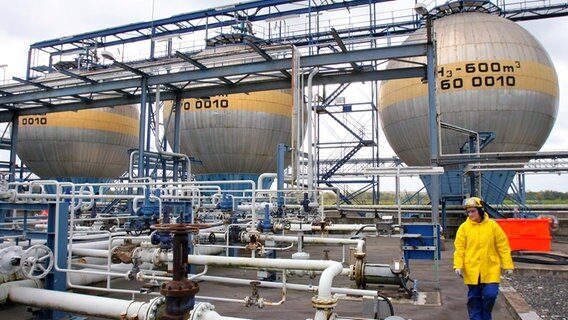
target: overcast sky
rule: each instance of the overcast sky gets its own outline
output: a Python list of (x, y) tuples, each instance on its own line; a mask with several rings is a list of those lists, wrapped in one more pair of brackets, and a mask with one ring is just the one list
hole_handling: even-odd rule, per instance
[[(25, 74), (27, 55), (30, 44), (41, 41), (138, 22), (168, 17), (175, 15), (240, 2), (228, 0), (108, 0), (86, 1), (58, 0), (20, 0), (16, 1), (0, 0), (2, 10), (0, 22), (0, 65), (9, 65), (0, 69), (0, 81), (16, 76), (21, 77)], [(566, 89), (568, 85), (568, 58), (566, 53), (568, 45), (568, 17), (520, 23), (541, 42), (551, 57), (559, 77), (560, 89), (560, 106), (557, 121), (547, 141), (541, 150), (552, 151), (568, 151), (568, 97)], [(527, 189), (531, 191), (548, 190), (568, 191), (568, 175), (527, 175)], [(413, 0), (398, 0), (395, 9), (412, 8)]]

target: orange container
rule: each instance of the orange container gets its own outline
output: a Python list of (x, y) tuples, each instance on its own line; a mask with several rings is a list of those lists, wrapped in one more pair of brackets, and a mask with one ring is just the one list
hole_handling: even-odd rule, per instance
[(542, 251), (549, 252), (551, 249), (551, 239), (548, 219), (496, 219), (495, 221), (499, 224), (506, 234), (508, 238), (511, 250)]

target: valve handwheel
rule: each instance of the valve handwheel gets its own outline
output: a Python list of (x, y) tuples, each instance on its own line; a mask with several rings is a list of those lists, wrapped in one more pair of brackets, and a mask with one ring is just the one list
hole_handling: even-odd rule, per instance
[(23, 273), (26, 278), (31, 279), (41, 279), (48, 275), (53, 267), (54, 263), (54, 256), (52, 250), (48, 247), (44, 245), (33, 245), (24, 252), (21, 257), (20, 264)]

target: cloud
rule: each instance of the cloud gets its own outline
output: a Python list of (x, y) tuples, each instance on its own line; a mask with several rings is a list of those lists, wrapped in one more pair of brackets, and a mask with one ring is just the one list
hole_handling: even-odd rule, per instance
[[(25, 73), (29, 46), (36, 42), (139, 22), (164, 18), (184, 13), (236, 3), (240, 1), (222, 0), (194, 1), (180, 0), (109, 0), (87, 1), (57, 0), (27, 0), (25, 1), (11, 1), (3, 6), (0, 22), (0, 36), (3, 50), (0, 50), (0, 64), (9, 64), (3, 71), (6, 77), (17, 76), (22, 77)], [(555, 125), (543, 148), (545, 150), (568, 150), (568, 139), (564, 139), (568, 134), (568, 94), (566, 90), (568, 81), (568, 58), (566, 54), (568, 45), (568, 23), (568, 18), (553, 18), (519, 23), (539, 40), (548, 52), (556, 68), (559, 79), (561, 91), (558, 117)], [(380, 16), (390, 16), (390, 11), (406, 6), (410, 13), (415, 1), (408, 1), (391, 5), (387, 2), (378, 6)], [(562, 174), (563, 182), (554, 184), (555, 189), (561, 189), (568, 192), (568, 178)], [(385, 152), (387, 144), (381, 131), (381, 156), (388, 156), (395, 153)], [(534, 179), (538, 185), (531, 185), (531, 190), (545, 190), (544, 179)]]

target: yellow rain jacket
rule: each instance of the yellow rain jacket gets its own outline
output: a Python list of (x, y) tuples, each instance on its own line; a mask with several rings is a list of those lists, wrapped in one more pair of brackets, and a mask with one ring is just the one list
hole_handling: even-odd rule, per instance
[(468, 218), (465, 222), (461, 224), (457, 232), (455, 241), (454, 262), (453, 269), (459, 268), (463, 270), (463, 278), (465, 284), (491, 283), (500, 283), (501, 268), (506, 269), (514, 269), (508, 238), (500, 226), (485, 213), (484, 218), (479, 224)]

